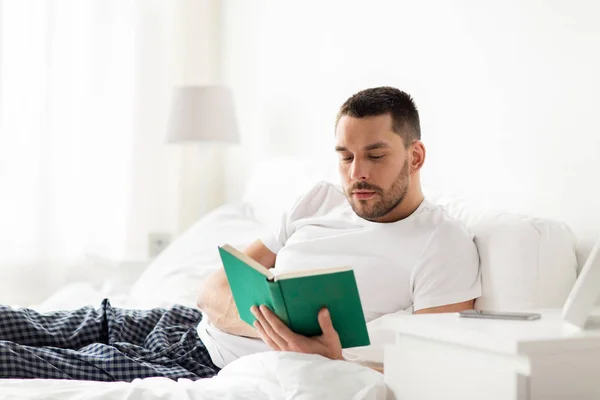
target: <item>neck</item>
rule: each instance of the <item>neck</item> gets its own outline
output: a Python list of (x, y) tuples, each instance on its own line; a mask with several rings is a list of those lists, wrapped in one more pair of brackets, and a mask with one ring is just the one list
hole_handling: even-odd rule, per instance
[(424, 198), (420, 185), (415, 185), (414, 187), (409, 189), (401, 203), (386, 215), (378, 219), (376, 222), (386, 223), (395, 222), (406, 218), (416, 211), (419, 206), (423, 202)]

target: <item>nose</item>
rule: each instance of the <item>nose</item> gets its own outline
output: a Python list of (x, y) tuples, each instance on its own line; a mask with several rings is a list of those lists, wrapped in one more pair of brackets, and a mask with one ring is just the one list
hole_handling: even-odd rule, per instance
[(351, 166), (350, 171), (350, 178), (354, 181), (363, 181), (369, 179), (369, 168), (367, 164), (356, 159), (354, 159)]

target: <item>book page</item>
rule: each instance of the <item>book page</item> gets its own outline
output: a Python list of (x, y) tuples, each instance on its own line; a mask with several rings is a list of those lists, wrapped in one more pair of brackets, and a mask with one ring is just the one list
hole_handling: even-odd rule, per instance
[(337, 267), (333, 268), (329, 268), (311, 269), (306, 270), (285, 272), (281, 273), (277, 273), (277, 270), (274, 271), (274, 278), (276, 281), (279, 280), (310, 276), (327, 274), (352, 270), (352, 267)]
[(274, 274), (268, 269), (261, 264), (256, 261), (242, 252), (227, 244), (220, 247), (242, 261), (249, 266), (264, 275), (269, 279), (274, 279)]

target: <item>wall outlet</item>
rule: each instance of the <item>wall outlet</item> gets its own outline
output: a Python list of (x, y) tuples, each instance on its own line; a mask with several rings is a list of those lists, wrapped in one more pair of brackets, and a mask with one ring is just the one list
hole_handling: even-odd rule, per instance
[(150, 258), (154, 258), (158, 256), (164, 249), (168, 247), (172, 240), (172, 236), (170, 233), (162, 232), (151, 232), (148, 236), (148, 254)]

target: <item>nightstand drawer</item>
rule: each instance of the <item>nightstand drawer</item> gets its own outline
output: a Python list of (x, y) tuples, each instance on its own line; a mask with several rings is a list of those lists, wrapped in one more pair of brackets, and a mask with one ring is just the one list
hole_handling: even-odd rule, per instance
[(407, 335), (398, 334), (396, 344), (385, 347), (384, 365), (385, 369), (385, 381), (389, 390), (388, 399), (455, 399), (466, 400), (472, 399), (501, 400), (528, 400), (529, 386), (529, 362), (519, 355), (508, 355)]

